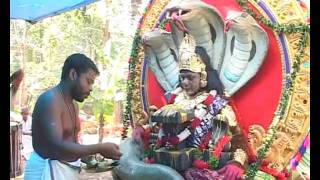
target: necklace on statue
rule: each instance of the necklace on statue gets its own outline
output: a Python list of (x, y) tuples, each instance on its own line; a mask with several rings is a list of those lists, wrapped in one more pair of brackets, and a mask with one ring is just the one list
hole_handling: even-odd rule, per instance
[(62, 97), (64, 103), (68, 110), (70, 119), (73, 120), (74, 123), (73, 128), (73, 137), (75, 142), (77, 138), (76, 137), (76, 116), (75, 109), (72, 101), (73, 111), (71, 111), (71, 109), (67, 102), (66, 101), (64, 97), (64, 96), (63, 92), (60, 86), (58, 84), (57, 88), (58, 87), (60, 94)]
[(178, 94), (175, 100), (175, 105), (180, 106), (180, 108), (185, 109), (193, 109), (199, 104), (205, 100), (209, 94), (204, 92), (202, 92), (198, 93), (195, 97), (192, 98), (185, 94), (187, 93), (183, 92)]

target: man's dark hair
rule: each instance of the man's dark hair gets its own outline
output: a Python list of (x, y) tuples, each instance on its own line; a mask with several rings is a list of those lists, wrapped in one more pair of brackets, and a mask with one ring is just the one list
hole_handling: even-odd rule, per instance
[(88, 71), (88, 69), (91, 69), (96, 72), (99, 76), (99, 71), (98, 69), (92, 60), (85, 55), (84, 54), (76, 53), (69, 56), (64, 63), (64, 64), (62, 69), (61, 80), (66, 80), (70, 71), (72, 68), (76, 71), (78, 75), (82, 73), (84, 73)]
[(22, 69), (20, 69), (16, 71), (10, 76), (10, 84), (14, 82), (15, 81), (20, 81), (18, 82), (22, 81), (23, 77), (24, 77), (24, 73)]
[(207, 88), (209, 91), (212, 90), (216, 90), (218, 95), (223, 95), (224, 88), (223, 84), (220, 79), (218, 74), (217, 70), (213, 69), (210, 64), (210, 58), (206, 51), (203, 47), (199, 46), (196, 46), (195, 51), (195, 53), (199, 55), (206, 66), (207, 78)]
[(24, 77), (24, 73), (22, 69), (20, 69), (16, 71), (10, 76), (10, 86), (12, 89), (12, 93), (15, 95), (16, 94), (21, 83)]

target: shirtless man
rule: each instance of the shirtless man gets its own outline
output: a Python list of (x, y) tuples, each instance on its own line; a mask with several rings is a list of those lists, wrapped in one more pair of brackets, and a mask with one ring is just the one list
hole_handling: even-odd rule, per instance
[[(55, 176), (54, 179), (65, 180), (76, 179), (80, 168), (80, 158), (94, 154), (99, 153), (106, 158), (115, 159), (119, 159), (121, 154), (117, 145), (113, 143), (107, 143), (88, 145), (82, 145), (77, 142), (77, 136), (80, 130), (79, 113), (79, 108), (77, 104), (74, 100), (81, 102), (90, 95), (95, 78), (100, 74), (95, 64), (89, 58), (82, 54), (73, 54), (66, 59), (62, 71), (61, 80), (59, 84), (40, 95), (36, 103), (32, 117), (32, 131), (34, 152), (27, 163), (25, 171), (25, 180), (34, 180), (43, 178), (44, 175), (50, 179), (53, 179), (52, 175)], [(47, 169), (44, 162), (49, 162)], [(50, 161), (44, 161), (48, 159)]]

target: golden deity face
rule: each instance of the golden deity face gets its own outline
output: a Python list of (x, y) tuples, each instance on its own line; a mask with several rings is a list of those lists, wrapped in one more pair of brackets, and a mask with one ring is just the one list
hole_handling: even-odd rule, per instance
[[(180, 79), (184, 78), (185, 81), (189, 78), (181, 77), (182, 72), (190, 72), (195, 73), (194, 76), (199, 76), (200, 80), (200, 86), (201, 87), (193, 87), (191, 91), (190, 87), (189, 83), (185, 82), (184, 83), (187, 91), (188, 88), (188, 92), (187, 95), (192, 96), (196, 94), (201, 88), (206, 86), (207, 84), (207, 72), (205, 71), (206, 67), (201, 58), (198, 54), (195, 53), (195, 49), (196, 45), (194, 38), (190, 35), (186, 34), (181, 43), (179, 50), (179, 59)], [(195, 83), (193, 86), (197, 86), (199, 85), (198, 81), (196, 85)], [(191, 75), (187, 75), (190, 76), (191, 78)]]

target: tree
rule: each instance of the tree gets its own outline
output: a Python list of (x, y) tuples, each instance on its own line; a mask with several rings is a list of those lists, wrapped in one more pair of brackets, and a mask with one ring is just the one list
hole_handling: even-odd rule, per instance
[(92, 94), (93, 97), (80, 104), (80, 108), (85, 110), (86, 113), (96, 115), (96, 119), (103, 119), (104, 122), (111, 122), (113, 115), (113, 97), (116, 91), (125, 89), (125, 83), (128, 66), (127, 62), (130, 54), (131, 46), (137, 23), (138, 16), (141, 16), (141, 5), (139, 0), (135, 3), (136, 7), (135, 13), (131, 13), (131, 2), (124, 0), (115, 1), (107, 0), (93, 3), (85, 7), (67, 12), (53, 17), (47, 18), (32, 25), (24, 21), (18, 20), (10, 20), (10, 72), (13, 72), (22, 66), (25, 72), (25, 88), (22, 90), (26, 99), (21, 100), (21, 106), (29, 105), (30, 110), (32, 110), (36, 100), (41, 93), (57, 84), (60, 79), (60, 74), (64, 60), (71, 54), (77, 52), (84, 53), (93, 59), (97, 64), (101, 74)]

